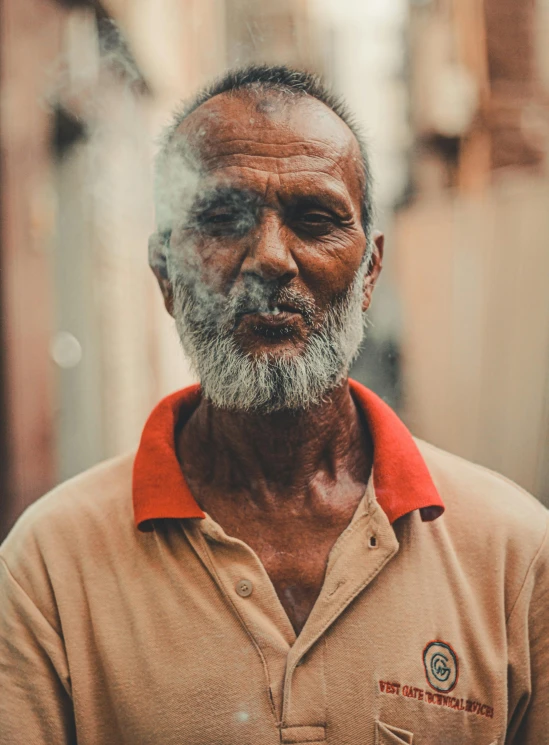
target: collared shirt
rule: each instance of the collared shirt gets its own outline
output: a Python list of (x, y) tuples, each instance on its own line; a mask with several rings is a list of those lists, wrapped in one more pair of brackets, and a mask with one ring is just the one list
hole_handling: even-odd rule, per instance
[(0, 745), (46, 744), (111, 745), (158, 743), (165, 745), (263, 745), (288, 744), (459, 743), (535, 745), (549, 741), (549, 556), (546, 509), (504, 478), (413, 439), (394, 413), (373, 394), (354, 382), (351, 392), (367, 418), (374, 444), (373, 476), (351, 522), (331, 549), (321, 594), (297, 639), (264, 567), (248, 545), (227, 535), (196, 503), (177, 464), (173, 430), (178, 419), (188, 417), (201, 398), (197, 386), (166, 398), (149, 417), (138, 452), (102, 465), (56, 489), (27, 510), (1, 548), (0, 673)]

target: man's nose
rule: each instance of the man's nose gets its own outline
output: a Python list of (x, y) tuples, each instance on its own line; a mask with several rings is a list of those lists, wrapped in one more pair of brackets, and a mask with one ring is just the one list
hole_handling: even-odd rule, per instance
[(262, 214), (260, 222), (251, 240), (250, 246), (241, 267), (241, 273), (246, 274), (254, 274), (266, 280), (281, 280), (286, 283), (297, 276), (299, 270), (291, 251), (291, 238), (279, 215), (275, 212), (268, 211)]

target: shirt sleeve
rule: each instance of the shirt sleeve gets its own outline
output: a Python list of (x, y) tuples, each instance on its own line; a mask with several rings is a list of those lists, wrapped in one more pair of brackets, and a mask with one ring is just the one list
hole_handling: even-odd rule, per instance
[(75, 745), (76, 738), (67, 661), (62, 639), (40, 611), (36, 605), (11, 574), (4, 560), (0, 558), (0, 745)]
[(510, 700), (509, 723), (506, 745), (549, 745), (549, 532), (546, 527), (544, 540), (531, 565), (529, 571), (508, 621), (509, 655), (509, 682)]

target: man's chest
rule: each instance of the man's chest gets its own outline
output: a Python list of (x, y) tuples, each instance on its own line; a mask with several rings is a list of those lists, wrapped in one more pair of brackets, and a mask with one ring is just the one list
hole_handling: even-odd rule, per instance
[(248, 545), (259, 559), (295, 632), (299, 634), (312, 610), (323, 586), (329, 554), (351, 518), (350, 514), (331, 520), (314, 519), (310, 514), (304, 518), (260, 520), (237, 521), (227, 515), (223, 525), (224, 531)]
[[(75, 704), (83, 722), (114, 720), (119, 743), (139, 742), (234, 743), (324, 742), (338, 744), (412, 741), (418, 745), (502, 742), (508, 705), (507, 676), (508, 654), (504, 615), (496, 608), (502, 588), (494, 588), (492, 607), (469, 590), (461, 592), (458, 582), (466, 567), (424, 557), (382, 556), (387, 537), (378, 529), (376, 548), (369, 547), (370, 527), (350, 534), (364, 551), (337, 550), (322, 584), (321, 593), (303, 631), (296, 640), (289, 631), (267, 573), (242, 543), (218, 543), (214, 536), (204, 541), (198, 530), (189, 535), (189, 544), (172, 539), (153, 563), (135, 567), (131, 581), (123, 586), (108, 577), (101, 591), (88, 595), (79, 635), (72, 630), (67, 640)], [(386, 726), (406, 733), (385, 741), (376, 731)], [(240, 594), (237, 587), (245, 579), (252, 592)], [(92, 736), (80, 738), (84, 745), (99, 743)]]

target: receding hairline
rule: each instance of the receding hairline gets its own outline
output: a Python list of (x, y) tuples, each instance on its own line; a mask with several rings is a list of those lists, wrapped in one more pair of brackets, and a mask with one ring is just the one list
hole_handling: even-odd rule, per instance
[[(202, 111), (207, 117), (208, 111), (204, 112), (204, 107), (213, 107), (223, 103), (223, 99), (255, 99), (255, 112), (258, 116), (267, 119), (272, 119), (280, 110), (279, 106), (262, 110), (261, 104), (280, 95), (286, 99), (284, 103), (292, 105), (321, 105), (331, 121), (347, 135), (343, 148), (348, 153), (355, 154), (360, 160), (358, 171), (359, 180), (362, 188), (365, 175), (362, 160), (361, 145), (351, 127), (332, 109), (324, 102), (308, 94), (298, 96), (286, 95), (284, 90), (278, 91), (270, 89), (255, 89), (247, 87), (219, 93), (203, 102), (178, 123), (173, 129), (170, 144), (176, 146), (179, 137), (183, 143), (188, 136), (187, 144), (192, 151), (195, 141), (200, 144), (201, 128), (205, 125), (195, 118)], [(335, 127), (325, 140), (331, 139), (330, 135), (338, 136)], [(229, 120), (225, 119), (224, 124)]]

